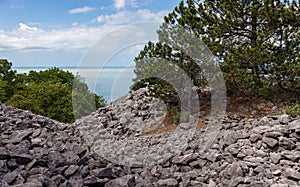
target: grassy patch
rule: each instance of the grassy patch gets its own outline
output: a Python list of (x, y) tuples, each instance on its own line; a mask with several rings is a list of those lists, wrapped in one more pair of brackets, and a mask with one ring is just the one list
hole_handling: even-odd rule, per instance
[(285, 107), (285, 109), (281, 112), (284, 113), (285, 113), (293, 117), (295, 117), (300, 115), (300, 104), (296, 104), (294, 105)]

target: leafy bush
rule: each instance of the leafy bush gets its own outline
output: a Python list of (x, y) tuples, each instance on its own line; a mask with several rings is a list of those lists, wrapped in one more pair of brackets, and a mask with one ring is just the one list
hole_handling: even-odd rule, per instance
[(287, 106), (284, 111), (284, 113), (285, 113), (293, 117), (300, 116), (300, 104), (296, 104), (292, 106)]
[[(14, 71), (10, 69), (12, 64), (6, 60), (0, 60), (0, 101), (15, 107), (31, 111), (37, 114), (43, 115), (62, 122), (69, 123), (74, 122), (75, 118), (79, 118), (83, 116), (87, 115), (106, 104), (104, 98), (89, 91), (88, 86), (83, 81), (81, 77), (77, 75), (75, 76), (71, 73), (67, 71), (64, 71), (58, 68), (51, 68), (44, 71), (37, 72), (35, 71), (30, 71), (29, 74), (18, 74)], [(10, 81), (8, 85), (8, 80)]]

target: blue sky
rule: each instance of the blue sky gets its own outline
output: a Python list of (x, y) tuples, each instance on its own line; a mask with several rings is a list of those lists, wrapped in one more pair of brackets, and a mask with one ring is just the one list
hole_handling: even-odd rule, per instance
[[(162, 22), (164, 16), (174, 9), (175, 6), (179, 4), (180, 0), (0, 0), (0, 58), (5, 58), (12, 62), (16, 66), (77, 66), (95, 43), (99, 43), (104, 36), (116, 30), (122, 33), (125, 30), (119, 29), (129, 24), (144, 22)], [(111, 65), (128, 65), (121, 62), (124, 61), (130, 61), (144, 45), (140, 44), (128, 49), (128, 53), (122, 52), (123, 56), (119, 54), (119, 58), (127, 57), (123, 59), (113, 58), (114, 62)], [(128, 32), (123, 36), (131, 36), (135, 37), (135, 33)], [(155, 33), (156, 28), (152, 28), (151, 32)], [(119, 42), (112, 39), (111, 42)], [(153, 38), (152, 36), (147, 38)]]

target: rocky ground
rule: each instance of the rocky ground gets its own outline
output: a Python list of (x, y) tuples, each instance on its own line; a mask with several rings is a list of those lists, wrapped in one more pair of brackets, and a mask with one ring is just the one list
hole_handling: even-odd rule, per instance
[[(242, 115), (228, 115), (218, 119), (209, 118), (205, 120), (206, 127), (198, 130), (192, 128), (186, 124), (182, 124), (173, 133), (146, 135), (142, 133), (149, 128), (156, 127), (162, 122), (164, 108), (159, 105), (159, 101), (150, 102), (142, 90), (127, 95), (86, 117), (78, 120), (73, 124), (64, 124), (33, 114), (28, 111), (19, 110), (0, 103), (0, 186), (40, 187), (51, 186), (71, 186), (143, 186), (147, 187), (156, 186), (231, 186), (245, 187), (250, 186), (268, 186), (277, 187), (300, 186), (300, 117), (292, 118), (287, 115), (271, 115), (260, 118), (246, 117)], [(154, 105), (156, 109), (151, 111)]]

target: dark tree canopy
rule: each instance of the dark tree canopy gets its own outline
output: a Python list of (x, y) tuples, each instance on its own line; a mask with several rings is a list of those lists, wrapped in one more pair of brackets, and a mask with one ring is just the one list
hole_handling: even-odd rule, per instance
[(276, 100), (276, 99), (287, 100), (292, 99), (299, 100), (300, 94), (300, 8), (299, 1), (263, 0), (224, 1), (212, 0), (187, 0), (186, 2), (182, 1), (174, 10), (165, 17), (165, 20), (158, 31), (159, 42), (155, 44), (149, 42), (135, 59), (136, 64), (134, 84), (132, 88), (135, 89), (149, 85), (155, 85), (156, 88), (151, 91), (159, 97), (170, 86), (154, 78), (140, 79), (149, 69), (153, 68), (147, 59), (155, 57), (166, 59), (173, 62), (186, 71), (193, 81), (195, 86), (203, 87), (207, 83), (201, 73), (201, 70), (186, 53), (175, 47), (169, 45), (164, 41), (172, 40), (178, 36), (172, 30), (179, 26), (185, 29), (187, 32), (203, 41), (218, 60), (226, 82), (227, 92), (229, 96), (240, 95), (248, 97), (259, 97)]
[(16, 80), (16, 71), (12, 70), (11, 71), (12, 64), (13, 63), (9, 62), (5, 59), (0, 59), (0, 101), (4, 102), (8, 100), (13, 95), (14, 91), (15, 84)]
[[(15, 71), (11, 70), (12, 63), (11, 63), (6, 60), (0, 60), (0, 102), (6, 103), (15, 107), (31, 111), (37, 114), (43, 115), (62, 122), (69, 123), (73, 122), (75, 119), (87, 115), (96, 110), (96, 109), (105, 105), (105, 101), (103, 97), (97, 95), (89, 91), (88, 87), (79, 75), (74, 75), (68, 71), (64, 71), (58, 68), (51, 68), (44, 71), (31, 71), (27, 74), (19, 74)], [(72, 102), (72, 99), (79, 99), (77, 101)]]

